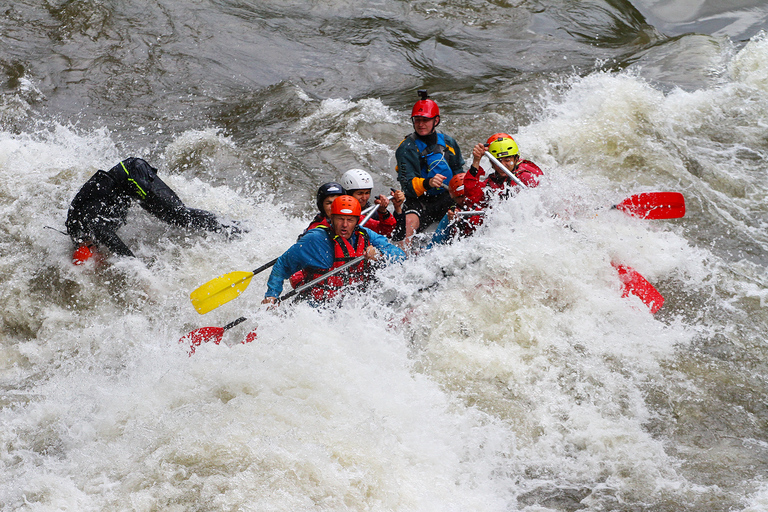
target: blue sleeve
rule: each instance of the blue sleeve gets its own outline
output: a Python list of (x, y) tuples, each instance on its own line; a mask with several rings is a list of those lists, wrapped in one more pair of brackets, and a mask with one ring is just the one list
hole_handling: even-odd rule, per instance
[(368, 234), (372, 245), (382, 253), (389, 263), (402, 261), (406, 259), (406, 255), (404, 251), (398, 247), (390, 243), (386, 237), (374, 232), (367, 228), (363, 228)]
[(434, 246), (433, 245), (446, 243), (450, 239), (451, 233), (450, 227), (451, 223), (448, 217), (448, 215), (444, 215), (439, 223), (431, 240), (427, 247), (428, 250)]
[(322, 228), (311, 230), (279, 257), (272, 269), (267, 285), (266, 297), (278, 297), (283, 289), (283, 281), (299, 270), (312, 266), (322, 269), (330, 268), (333, 264), (333, 253), (328, 237)]

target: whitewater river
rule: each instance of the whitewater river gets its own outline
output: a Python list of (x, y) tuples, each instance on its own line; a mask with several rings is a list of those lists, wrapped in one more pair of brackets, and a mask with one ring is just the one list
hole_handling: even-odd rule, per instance
[[(350, 0), (19, 0), (0, 7), (0, 501), (2, 511), (733, 511), (768, 510), (768, 165), (768, 5), (759, 0), (448, 0), (444, 1)], [(317, 186), (356, 166), (373, 174), (378, 194), (396, 185), (394, 149), (411, 128), (408, 117), (418, 88), (427, 88), (442, 110), (441, 130), (455, 137), (465, 153), (496, 131), (514, 134), (523, 155), (545, 170), (544, 184), (496, 207), (476, 236), (384, 270), (370, 292), (333, 311), (290, 305), (275, 313), (261, 308), (267, 273), (256, 276), (241, 297), (201, 317), (190, 305), (189, 292), (220, 273), (257, 268), (287, 249), (312, 217)], [(70, 239), (61, 233), (71, 199), (90, 175), (132, 155), (147, 159), (187, 204), (242, 221), (252, 229), (238, 241), (164, 226), (136, 206), (120, 233), (138, 257), (74, 267)], [(681, 191), (688, 209), (683, 219), (644, 221), (607, 208), (634, 193)], [(612, 261), (630, 265), (656, 286), (667, 302), (655, 316), (634, 296), (624, 299)], [(197, 327), (221, 326), (242, 315), (249, 319), (190, 357), (178, 338)], [(258, 325), (256, 342), (238, 343)]]

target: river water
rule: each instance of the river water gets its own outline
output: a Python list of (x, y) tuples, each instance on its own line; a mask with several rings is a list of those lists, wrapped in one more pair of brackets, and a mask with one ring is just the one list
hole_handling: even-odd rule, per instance
[[(0, 22), (0, 209), (0, 310), (0, 509), (10, 511), (103, 510), (638, 511), (758, 511), (768, 509), (768, 275), (768, 182), (765, 161), (768, 145), (768, 14), (765, 2), (693, 0), (465, 0), (429, 1), (85, 0), (22, 0), (2, 6)], [(355, 166), (371, 171), (380, 193), (395, 185), (394, 150), (410, 129), (408, 116), (418, 88), (428, 88), (442, 110), (442, 130), (454, 136), (465, 151), (499, 130), (515, 135), (523, 155), (544, 169), (546, 182), (497, 207), (477, 236), (386, 269), (371, 292), (332, 312), (299, 305), (271, 313), (260, 306), (267, 274), (256, 275), (243, 296), (201, 317), (189, 304), (189, 291), (223, 272), (253, 269), (283, 252), (310, 220), (315, 188)], [(62, 231), (68, 205), (88, 176), (129, 156), (145, 157), (187, 204), (246, 222), (253, 229), (237, 242), (160, 225), (137, 207), (121, 233), (138, 258), (73, 267), (72, 246)], [(688, 208), (683, 219), (644, 221), (605, 208), (637, 192), (682, 191)], [(653, 316), (636, 297), (623, 298), (612, 260), (632, 266), (657, 287), (667, 303)], [(223, 325), (241, 315), (249, 320), (190, 357), (178, 338), (197, 327)], [(247, 346), (238, 342), (257, 325), (258, 339)]]

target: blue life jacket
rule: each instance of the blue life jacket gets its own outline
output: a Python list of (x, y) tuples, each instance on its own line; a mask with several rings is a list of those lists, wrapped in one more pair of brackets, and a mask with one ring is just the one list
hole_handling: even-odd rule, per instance
[[(453, 171), (445, 158), (445, 153), (447, 149), (444, 136), (441, 132), (437, 134), (437, 143), (432, 146), (432, 152), (427, 152), (428, 148), (426, 143), (419, 139), (412, 133), (410, 136), (416, 144), (419, 151), (421, 170), (421, 177), (428, 180), (438, 174), (445, 176), (444, 182), (447, 184), (453, 176)], [(439, 188), (430, 188), (424, 193), (431, 196), (435, 196), (448, 192), (441, 187)]]

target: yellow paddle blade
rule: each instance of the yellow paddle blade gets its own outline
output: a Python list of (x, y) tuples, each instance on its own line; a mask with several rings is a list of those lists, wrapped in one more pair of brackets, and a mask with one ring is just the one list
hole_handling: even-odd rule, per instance
[(190, 299), (194, 307), (200, 314), (204, 314), (236, 298), (247, 288), (254, 273), (253, 272), (235, 271), (220, 276), (202, 285), (190, 293)]

